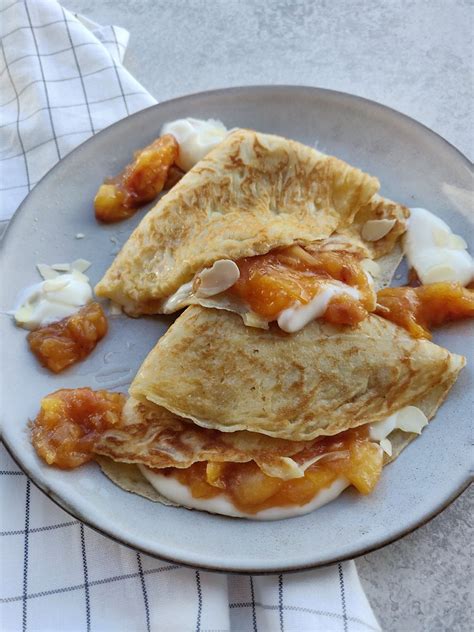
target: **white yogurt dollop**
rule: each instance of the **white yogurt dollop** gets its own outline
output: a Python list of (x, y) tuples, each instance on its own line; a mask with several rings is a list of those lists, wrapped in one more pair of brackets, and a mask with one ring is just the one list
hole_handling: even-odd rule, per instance
[(74, 269), (71, 273), (59, 275), (55, 278), (44, 281), (25, 289), (21, 294), (19, 300), (19, 306), (14, 313), (14, 317), (17, 324), (25, 329), (32, 330), (61, 320), (73, 314), (92, 299), (92, 290), (87, 276)]
[(331, 485), (317, 493), (313, 499), (302, 506), (296, 505), (284, 507), (275, 507), (263, 510), (254, 514), (245, 513), (236, 508), (234, 504), (223, 494), (207, 499), (193, 497), (188, 487), (182, 484), (172, 476), (166, 476), (139, 464), (140, 470), (144, 476), (158, 492), (171, 501), (186, 507), (223, 515), (258, 520), (274, 520), (288, 518), (308, 513), (330, 502), (340, 495), (345, 488), (349, 486), (348, 480), (340, 476)]
[(467, 246), (462, 237), (455, 235), (447, 224), (438, 217), (427, 210), (422, 208), (412, 208), (404, 240), (404, 251), (411, 267), (415, 269), (420, 280), (424, 284), (444, 281), (449, 282), (459, 282), (466, 287), (474, 277), (474, 262), (471, 256), (467, 251)]
[(227, 129), (221, 121), (212, 119), (204, 120), (192, 118), (185, 118), (166, 123), (161, 130), (161, 134), (172, 134), (176, 139), (179, 145), (179, 156), (177, 162), (178, 166), (185, 171), (189, 171), (193, 166), (203, 158), (217, 145), (223, 140), (227, 133)]
[[(190, 508), (228, 516), (261, 520), (274, 520), (288, 518), (308, 513), (330, 502), (339, 496), (350, 484), (348, 480), (343, 477), (339, 477), (329, 486), (321, 490), (307, 503), (301, 506), (295, 505), (283, 507), (274, 507), (260, 511), (255, 514), (244, 513), (235, 506), (230, 498), (223, 494), (207, 499), (193, 497), (189, 488), (173, 477), (162, 474), (143, 465), (138, 466), (143, 475), (154, 488), (159, 493), (176, 504)], [(385, 419), (370, 425), (369, 434), (371, 441), (379, 443), (381, 448), (390, 456), (392, 455), (392, 446), (388, 437), (393, 431), (398, 429), (408, 433), (421, 434), (423, 428), (428, 424), (428, 420), (423, 412), (415, 406), (406, 406)], [(315, 459), (305, 464), (304, 470), (312, 463), (319, 459)]]

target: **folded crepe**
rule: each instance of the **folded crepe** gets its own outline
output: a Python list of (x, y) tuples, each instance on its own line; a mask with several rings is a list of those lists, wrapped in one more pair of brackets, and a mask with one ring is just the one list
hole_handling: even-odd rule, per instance
[[(268, 319), (252, 312), (243, 295), (236, 296), (231, 290), (239, 275), (239, 262), (296, 245), (318, 251), (328, 242), (331, 249), (357, 254), (359, 260), (384, 257), (396, 250), (396, 256), (384, 260), (377, 274), (386, 284), (399, 260), (398, 241), (405, 228), (408, 209), (378, 196), (379, 181), (338, 159), (292, 140), (247, 130), (238, 130), (232, 133), (184, 176), (145, 217), (132, 234), (95, 290), (98, 296), (110, 298), (132, 315), (170, 313), (191, 304), (196, 304), (230, 310), (241, 314), (248, 325), (267, 327)], [(211, 275), (202, 275), (210, 269), (214, 270)], [(213, 269), (215, 263), (225, 264)]]
[(202, 426), (228, 432), (247, 430), (296, 441), (313, 439), (321, 435), (332, 435), (364, 423), (378, 422), (422, 396), (447, 375), (453, 359), (462, 361), (445, 349), (425, 340), (414, 339), (403, 329), (380, 317), (371, 315), (354, 328), (339, 327), (315, 321), (296, 334), (287, 335), (273, 325), (268, 331), (244, 327), (236, 315), (196, 307), (189, 307), (173, 324), (145, 360), (130, 388), (130, 394), (138, 400), (159, 405)]
[(132, 384), (121, 427), (106, 431), (94, 447), (104, 472), (125, 489), (159, 500), (228, 515), (263, 519), (280, 518), (305, 513), (336, 496), (351, 483), (362, 493), (370, 493), (378, 480), (383, 465), (394, 459), (436, 413), (465, 363), (464, 358), (425, 340), (413, 339), (403, 329), (376, 316), (370, 316), (355, 328), (339, 327), (313, 322), (299, 333), (289, 336), (273, 326), (267, 331), (245, 327), (237, 315), (191, 306), (180, 316), (148, 356)]

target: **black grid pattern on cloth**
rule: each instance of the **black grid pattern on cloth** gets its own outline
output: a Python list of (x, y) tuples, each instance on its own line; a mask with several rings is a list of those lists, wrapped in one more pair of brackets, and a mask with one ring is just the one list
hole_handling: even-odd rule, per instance
[(24, 161), (25, 175), (26, 185), (29, 191), (32, 185), (31, 184), (27, 156), (23, 140), (20, 129), (20, 101), (18, 96), (18, 92), (16, 87), (6, 58), (4, 49), (3, 40), (0, 43), (4, 60), (10, 83), (16, 96), (17, 116), (16, 123), (18, 140), (20, 145), (21, 153), (17, 156), (23, 156)]
[(74, 45), (66, 14), (63, 8), (61, 8), (63, 15), (64, 23), (68, 36), (69, 41), (74, 58), (76, 69), (80, 79), (83, 96), (86, 106), (88, 114), (91, 130), (92, 136), (95, 132), (95, 131), (86, 89), (83, 76), (82, 71)]
[[(25, 601), (55, 594), (59, 594), (78, 590), (82, 590), (86, 591), (86, 584), (82, 583), (76, 585), (66, 586), (55, 589), (21, 595), (17, 596), (0, 598), (0, 603), (8, 603), (18, 601)], [(136, 579), (140, 577), (140, 572), (135, 573), (131, 573), (115, 576), (108, 577), (104, 579), (91, 581), (87, 583), (88, 588), (95, 586), (132, 579)], [(177, 565), (169, 565), (169, 566), (152, 569), (148, 569), (142, 572), (145, 575), (152, 575), (178, 569), (181, 567)]]
[(141, 555), (138, 551), (136, 555), (137, 557), (137, 563), (139, 571), (141, 585), (142, 587), (142, 591), (145, 609), (146, 618), (146, 622), (147, 632), (150, 632), (151, 628), (150, 627), (150, 616), (148, 596), (145, 579), (145, 577), (142, 566)]
[[(7, 101), (0, 103), (0, 108), (8, 105), (12, 103), (24, 93), (28, 89), (38, 83), (42, 83), (42, 79), (36, 79), (26, 84), (18, 93), (18, 95)], [(112, 65), (108, 65), (96, 70), (88, 72), (81, 72), (83, 78), (90, 77), (109, 70), (113, 69), (115, 67)], [(48, 83), (51, 84), (69, 82), (77, 78), (77, 74), (72, 75), (67, 77), (63, 77), (54, 79), (48, 79)], [(15, 124), (15, 120), (5, 125), (0, 125), (0, 129), (9, 125)], [(24, 119), (20, 123), (26, 120), (28, 119)]]
[[(308, 608), (300, 606), (286, 605), (281, 606), (283, 611), (294, 612), (301, 612), (316, 615), (319, 617), (326, 617), (333, 620), (337, 620), (341, 621), (341, 630), (347, 629), (344, 623), (344, 618), (341, 614), (325, 610)], [(230, 603), (229, 606), (232, 609), (249, 608), (256, 607), (265, 610), (280, 610), (280, 605), (265, 604), (256, 600), (255, 602), (246, 602)], [(368, 630), (375, 632), (380, 632), (380, 628), (377, 628), (357, 617), (347, 616), (345, 618), (347, 622), (354, 622)]]
[(28, 582), (28, 568), (29, 546), (29, 533), (30, 511), (31, 482), (27, 479), (26, 484), (25, 511), (24, 547), (23, 579), (23, 589), (22, 600), (23, 604), (22, 609), (22, 628), (25, 632), (27, 628), (27, 604)]
[[(33, 53), (20, 56), (8, 62), (10, 67), (15, 64), (22, 60), (32, 58), (36, 58), (40, 60), (46, 57), (52, 57), (67, 52), (71, 51), (71, 47), (67, 47), (54, 52), (46, 53)], [(101, 46), (104, 44), (116, 44), (116, 40), (104, 40), (100, 42), (83, 42), (75, 45), (75, 49), (81, 48), (87, 46)], [(33, 28), (32, 31), (34, 32), (38, 28)], [(3, 70), (0, 74), (0, 75), (4, 72)], [(27, 4), (25, 1), (25, 7)]]
[[(90, 590), (97, 586), (139, 580), (143, 598), (143, 605), (146, 630), (151, 630), (150, 607), (146, 582), (148, 577), (180, 569), (180, 565), (164, 563), (144, 570), (140, 553), (135, 551), (137, 571), (91, 580), (88, 575), (87, 562), (87, 540), (89, 529), (77, 520), (69, 520), (37, 527), (31, 524), (31, 491), (39, 494), (22, 472), (9, 467), (0, 471), (1, 478), (13, 481), (20, 477), (26, 478), (24, 521), (24, 529), (0, 531), (0, 537), (24, 537), (24, 560), (23, 593), (0, 598), (0, 603), (22, 602), (22, 613), (21, 629), (26, 631), (35, 627), (29, 627), (28, 616), (28, 602), (50, 596), (80, 591), (83, 591), (84, 615), (83, 623), (78, 629), (90, 631), (94, 630), (93, 617), (90, 601)], [(35, 546), (35, 536), (48, 531), (77, 529), (81, 530), (79, 541), (83, 566), (83, 581), (75, 584), (63, 585), (50, 589), (32, 592), (28, 590), (29, 556), (30, 549)], [(277, 604), (272, 604), (257, 600), (255, 596), (253, 575), (248, 577), (251, 600), (247, 602), (231, 602), (228, 607), (233, 610), (249, 609), (251, 613), (251, 630), (258, 631), (258, 611), (274, 611), (278, 613), (279, 629), (284, 629), (285, 622), (284, 616), (293, 613), (307, 614), (316, 617), (319, 627), (321, 619), (340, 623), (341, 632), (350, 631), (352, 622), (366, 630), (377, 632), (378, 628), (372, 626), (358, 617), (348, 615), (344, 598), (344, 567), (340, 563), (337, 568), (342, 608), (342, 612), (335, 612), (328, 609), (319, 609), (294, 605), (286, 601), (284, 594), (285, 575), (277, 576)], [(203, 597), (200, 572), (195, 570), (196, 600), (196, 632), (205, 632), (210, 630), (201, 626), (203, 603)]]
[[(107, 108), (107, 125), (137, 110), (156, 102), (124, 69), (120, 62), (127, 47), (115, 27), (99, 27), (91, 32), (72, 14), (53, 1), (48, 8), (49, 17), (42, 24), (38, 12), (38, 4), (32, 0), (19, 0), (4, 6), (0, 2), (0, 20), (5, 19), (1, 41), (0, 73), (5, 89), (0, 109), (0, 131), (8, 132), (0, 152), (0, 162), (15, 170), (14, 178), (1, 178), (0, 191), (4, 197), (4, 213), (11, 214), (24, 196), (34, 187), (45, 172), (79, 143), (104, 128), (103, 117), (98, 109), (102, 105)], [(71, 130), (57, 130), (57, 116), (64, 128), (64, 117), (68, 117), (68, 111), (74, 112), (83, 105), (88, 116), (79, 127), (71, 121)], [(51, 91), (52, 87), (68, 81), (68, 89), (73, 92), (64, 103), (55, 103)], [(64, 67), (64, 77), (51, 72), (51, 61), (45, 66), (45, 59), (52, 60), (57, 59)], [(91, 67), (89, 57), (78, 53), (87, 47), (97, 51), (97, 59)], [(43, 48), (45, 41), (54, 40), (55, 34), (60, 45), (58, 50)], [(89, 95), (86, 81), (96, 79), (94, 96)], [(106, 85), (103, 94), (97, 94), (97, 76), (104, 79), (98, 83)], [(25, 82), (29, 69), (37, 65), (37, 73), (32, 73), (30, 80)], [(23, 168), (20, 174), (15, 161), (22, 160)], [(14, 206), (8, 207), (9, 195), (14, 195)], [(114, 109), (118, 112), (112, 120), (109, 115)], [(17, 67), (22, 80), (17, 84)], [(33, 132), (34, 128), (41, 129), (40, 135)], [(44, 115), (50, 129), (45, 128)], [(38, 151), (43, 152), (38, 163)], [(85, 33), (88, 41), (81, 41)], [(31, 144), (25, 145), (26, 136)], [(44, 152), (50, 157), (45, 161)], [(78, 81), (77, 87), (73, 84), (74, 80)], [(54, 159), (49, 148), (54, 151)]]
[[(143, 609), (146, 631), (151, 630), (150, 615), (146, 584), (146, 578), (181, 569), (179, 565), (156, 562), (155, 567), (143, 569), (141, 554), (136, 551), (137, 571), (118, 575), (110, 575), (100, 579), (91, 580), (88, 574), (87, 549), (88, 534), (94, 533), (77, 520), (70, 520), (36, 527), (32, 522), (32, 495), (37, 494), (42, 502), (47, 502), (43, 495), (32, 486), (30, 480), (19, 470), (13, 469), (14, 465), (9, 464), (8, 469), (0, 469), (0, 476), (3, 482), (19, 480), (18, 476), (25, 480), (24, 513), (24, 528), (16, 530), (6, 530), (0, 532), (0, 538), (23, 538), (23, 581), (21, 594), (17, 594), (0, 597), (0, 604), (21, 603), (21, 620), (16, 628), (24, 631), (36, 629), (33, 621), (29, 621), (29, 601), (67, 593), (82, 591), (84, 599), (84, 622), (77, 622), (77, 629), (89, 631), (93, 629), (93, 613), (90, 602), (90, 591), (93, 587), (113, 584), (119, 582), (139, 581), (144, 600)], [(32, 570), (29, 563), (30, 550), (36, 546), (35, 535), (60, 529), (66, 531), (78, 528), (80, 535), (78, 541), (81, 551), (84, 581), (78, 584), (62, 585), (50, 589), (33, 592), (29, 590), (29, 575)], [(0, 457), (3, 463), (5, 459), (9, 459), (0, 443)], [(202, 609), (202, 594), (196, 601), (196, 608)], [(104, 537), (95, 534), (96, 538)]]
[(61, 154), (51, 112), (51, 107), (48, 88), (44, 72), (43, 65), (41, 58), (42, 56), (39, 51), (36, 33), (37, 29), (33, 28), (31, 20), (30, 13), (28, 6), (28, 2), (25, 2), (25, 9), (31, 31), (38, 60), (41, 74), (41, 78), (43, 83), (48, 114), (51, 127), (52, 136), (56, 147), (58, 162), (61, 158)]

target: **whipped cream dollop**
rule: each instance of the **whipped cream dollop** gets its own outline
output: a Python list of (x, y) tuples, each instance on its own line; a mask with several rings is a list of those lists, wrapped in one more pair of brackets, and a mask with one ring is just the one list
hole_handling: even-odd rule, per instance
[(92, 299), (93, 295), (88, 277), (77, 269), (73, 269), (68, 273), (62, 274), (31, 286), (22, 291), (18, 300), (18, 306), (14, 313), (14, 317), (17, 324), (25, 329), (32, 330), (61, 320), (73, 314)]
[(203, 158), (217, 145), (222, 141), (227, 134), (227, 129), (221, 121), (213, 119), (204, 120), (192, 118), (185, 118), (166, 123), (161, 130), (161, 134), (172, 134), (176, 139), (179, 145), (179, 156), (177, 160), (178, 166), (185, 171), (189, 171), (193, 166)]
[(463, 238), (453, 233), (451, 229), (443, 220), (424, 208), (412, 208), (404, 240), (404, 251), (410, 266), (414, 268), (420, 280), (424, 284), (439, 282), (459, 282), (466, 287), (474, 277), (474, 260), (467, 251), (467, 245)]

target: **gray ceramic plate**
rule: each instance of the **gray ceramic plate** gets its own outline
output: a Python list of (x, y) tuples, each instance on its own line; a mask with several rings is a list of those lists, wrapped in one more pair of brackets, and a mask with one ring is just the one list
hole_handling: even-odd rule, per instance
[[(395, 463), (387, 467), (375, 492), (367, 498), (347, 491), (338, 500), (309, 515), (288, 520), (266, 523), (238, 520), (159, 505), (120, 490), (102, 475), (95, 463), (68, 473), (44, 466), (36, 456), (30, 444), (25, 423), (36, 414), (41, 396), (62, 387), (91, 386), (125, 391), (143, 359), (171, 322), (170, 318), (112, 319), (110, 333), (88, 360), (57, 377), (40, 368), (27, 349), (24, 330), (16, 329), (8, 316), (1, 315), (3, 345), (2, 374), (4, 439), (11, 453), (36, 484), (70, 513), (119, 541), (156, 556), (183, 563), (215, 570), (265, 572), (310, 568), (359, 555), (402, 536), (422, 524), (448, 504), (467, 485), (470, 462), (469, 441), (470, 411), (469, 376), (474, 366), (473, 352), (466, 347), (468, 325), (462, 322), (437, 333), (435, 339), (454, 352), (469, 353), (468, 364), (433, 423), (423, 432), (423, 437), (411, 444)], [(250, 87), (203, 93), (166, 102), (129, 117), (97, 135), (67, 156), (38, 184), (20, 208), (5, 237), (1, 257), (3, 275), (1, 308), (12, 307), (18, 290), (39, 280), (34, 266), (38, 262), (56, 263), (82, 257), (94, 262), (89, 272), (93, 283), (97, 282), (143, 213), (129, 221), (108, 227), (96, 225), (90, 204), (104, 176), (116, 173), (128, 162), (133, 151), (154, 139), (165, 121), (188, 116), (221, 118), (228, 127), (241, 126), (291, 137), (342, 158), (380, 178), (383, 193), (407, 205), (428, 207), (446, 219), (453, 229), (465, 237), (472, 236), (468, 221), (467, 192), (471, 185), (468, 161), (453, 147), (425, 127), (396, 112), (360, 98), (320, 89), (292, 87)], [(85, 239), (75, 240), (76, 233), (85, 233)]]

